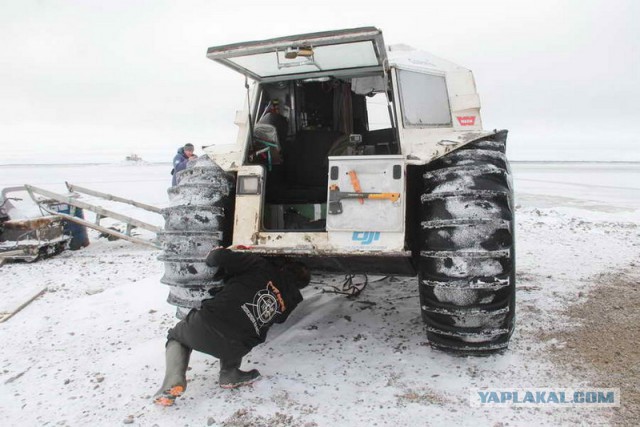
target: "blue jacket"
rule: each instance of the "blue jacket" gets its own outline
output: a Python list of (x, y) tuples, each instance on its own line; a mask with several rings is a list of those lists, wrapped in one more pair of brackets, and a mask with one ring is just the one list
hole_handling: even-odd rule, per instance
[(184, 153), (184, 146), (178, 149), (177, 153), (174, 157), (173, 162), (173, 168), (171, 172), (172, 176), (172, 186), (177, 185), (176, 177), (178, 172), (185, 169), (189, 159)]

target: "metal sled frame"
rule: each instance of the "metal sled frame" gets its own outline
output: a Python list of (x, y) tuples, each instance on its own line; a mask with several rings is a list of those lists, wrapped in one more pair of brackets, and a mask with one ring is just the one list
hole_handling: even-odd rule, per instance
[[(131, 232), (134, 227), (140, 228), (157, 233), (162, 230), (162, 228), (110, 210), (85, 202), (79, 200), (73, 195), (64, 195), (30, 185), (24, 185), (30, 196), (39, 207), (45, 211), (51, 214), (60, 216), (66, 220), (85, 226), (130, 242), (150, 246), (157, 249), (162, 248), (158, 244), (131, 236)], [(66, 183), (67, 187), (71, 193), (82, 193), (112, 201), (128, 204), (160, 215), (161, 211), (159, 208), (142, 203), (78, 186)], [(47, 207), (45, 201), (37, 198), (36, 194), (42, 195), (58, 202), (65, 203), (72, 206), (96, 213), (96, 219), (95, 223), (70, 215), (64, 213), (56, 212)], [(107, 217), (120, 221), (126, 224), (126, 230), (124, 234), (120, 232), (100, 225), (100, 220)]]

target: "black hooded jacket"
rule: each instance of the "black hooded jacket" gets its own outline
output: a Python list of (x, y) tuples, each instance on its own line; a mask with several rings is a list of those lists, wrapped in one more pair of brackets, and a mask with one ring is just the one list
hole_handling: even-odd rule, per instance
[(227, 249), (215, 249), (208, 256), (206, 262), (208, 266), (217, 266), (224, 275), (224, 288), (211, 299), (204, 300), (200, 312), (202, 318), (227, 339), (241, 344), (249, 349), (265, 341), (268, 330), (274, 323), (283, 323), (303, 298), (292, 276), (279, 270), (265, 259), (255, 254), (235, 252)]

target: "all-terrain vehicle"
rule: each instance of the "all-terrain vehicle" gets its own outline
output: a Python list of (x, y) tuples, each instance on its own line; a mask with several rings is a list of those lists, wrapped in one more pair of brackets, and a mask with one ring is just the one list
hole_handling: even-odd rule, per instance
[(505, 350), (514, 327), (515, 292), (514, 211), (510, 170), (505, 154), (507, 131), (483, 131), (479, 99), (471, 70), (403, 45), (385, 47), (380, 29), (367, 27), (292, 36), (209, 48), (206, 56), (247, 76), (247, 108), (235, 115), (239, 131), (235, 144), (204, 147), (207, 155), (193, 161), (179, 176), (179, 185), (168, 190), (173, 204), (165, 210), (164, 259), (166, 272), (162, 282), (170, 286), (169, 302), (177, 305), (179, 318), (221, 285), (215, 281), (215, 268), (207, 267), (203, 260), (212, 247), (231, 244), (238, 248), (277, 258), (296, 258), (319, 270), (376, 273), (417, 276), (422, 314), (430, 343), (440, 349), (470, 354)]

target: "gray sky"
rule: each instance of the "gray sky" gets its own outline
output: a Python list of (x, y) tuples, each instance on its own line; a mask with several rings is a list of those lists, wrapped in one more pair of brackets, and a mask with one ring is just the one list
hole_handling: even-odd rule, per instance
[(308, 32), (372, 25), (383, 30), (386, 44), (405, 43), (445, 58), (473, 70), (483, 106), (481, 111), (485, 128), (510, 128), (509, 155), (516, 160), (640, 160), (640, 142), (634, 127), (640, 112), (640, 24), (640, 2), (629, 0), (589, 1), (572, 0), (398, 1), (377, 4), (395, 5), (389, 10), (368, 1), (223, 1), (95, 1), (0, 0), (0, 163), (117, 161), (134, 152), (151, 161), (169, 161), (178, 147), (188, 141), (198, 145), (235, 141), (234, 114), (244, 100), (243, 77), (205, 57), (208, 46)]

